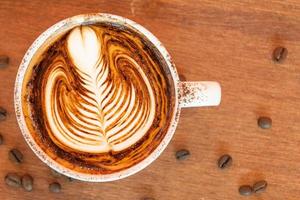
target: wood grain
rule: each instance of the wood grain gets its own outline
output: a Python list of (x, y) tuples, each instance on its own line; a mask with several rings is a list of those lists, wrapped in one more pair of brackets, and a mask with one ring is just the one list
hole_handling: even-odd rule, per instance
[[(147, 196), (165, 200), (220, 200), (245, 199), (238, 194), (238, 187), (242, 184), (252, 184), (259, 179), (266, 179), (269, 184), (267, 191), (259, 195), (254, 195), (246, 199), (280, 200), (284, 199), (295, 200), (300, 198), (300, 70), (300, 4), (298, 0), (226, 1), (200, 0), (144, 0), (120, 1), (88, 0), (50, 1), (0, 0), (0, 54), (8, 54), (11, 59), (10, 67), (0, 70), (0, 95), (0, 105), (8, 109), (9, 115), (7, 120), (0, 123), (1, 132), (5, 138), (5, 144), (0, 146), (0, 178), (5, 176), (6, 172), (31, 173), (35, 179), (34, 191), (30, 193), (10, 188), (0, 181), (0, 198), (4, 200), (79, 199), (91, 200), (98, 199), (112, 200), (117, 199), (140, 199)], [(221, 107), (215, 108), (196, 108), (183, 110), (175, 136), (163, 155), (146, 169), (133, 176), (119, 181), (107, 183), (86, 183), (77, 181), (69, 183), (62, 178), (56, 179), (50, 175), (50, 170), (37, 158), (26, 144), (20, 133), (14, 113), (13, 100), (13, 90), (16, 73), (24, 53), (37, 36), (54, 23), (69, 16), (92, 12), (103, 12), (117, 14), (131, 19), (143, 25), (157, 36), (165, 45), (172, 56), (179, 72), (185, 75), (188, 80), (217, 80), (222, 84), (223, 96)], [(16, 147), (24, 152), (25, 163), (17, 167), (7, 160), (7, 153), (12, 147)], [(278, 45), (287, 47), (289, 52), (286, 62), (276, 65), (271, 59), (273, 49)], [(215, 163), (222, 153), (230, 153), (233, 158), (233, 166), (225, 171), (218, 170)], [(256, 121), (259, 115), (271, 116), (273, 120), (273, 127), (269, 130), (262, 130), (257, 127)], [(191, 150), (191, 158), (181, 162), (174, 160), (174, 152), (181, 147)], [(52, 194), (48, 192), (48, 184), (55, 180), (61, 182), (63, 189), (62, 194)]]

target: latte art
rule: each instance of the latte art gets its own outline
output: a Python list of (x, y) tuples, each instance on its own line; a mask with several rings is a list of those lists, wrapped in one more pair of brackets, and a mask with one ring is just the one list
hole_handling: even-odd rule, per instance
[(173, 113), (175, 90), (167, 64), (152, 44), (143, 36), (136, 31), (122, 24), (104, 23), (93, 24), (75, 27), (55, 39), (32, 59), (30, 67), (25, 76), (22, 92), (24, 94), (22, 106), (27, 126), (35, 141), (52, 159), (66, 167), (83, 173), (108, 174), (128, 168), (145, 159), (162, 141), (167, 131)]
[(110, 49), (109, 56), (113, 56), (107, 61), (105, 59), (105, 52), (103, 52), (101, 41), (93, 29), (86, 26), (73, 29), (67, 38), (67, 51), (72, 63), (72, 68), (77, 75), (77, 88), (72, 87), (71, 81), (68, 77), (67, 64), (59, 60), (50, 65), (51, 70), (46, 84), (44, 103), (46, 108), (47, 119), (52, 139), (63, 148), (68, 147), (72, 150), (93, 153), (100, 153), (107, 152), (111, 150), (116, 151), (124, 150), (135, 143), (145, 135), (153, 123), (155, 112), (155, 105), (154, 92), (148, 79), (145, 73), (136, 61), (127, 55), (121, 48), (115, 47)]

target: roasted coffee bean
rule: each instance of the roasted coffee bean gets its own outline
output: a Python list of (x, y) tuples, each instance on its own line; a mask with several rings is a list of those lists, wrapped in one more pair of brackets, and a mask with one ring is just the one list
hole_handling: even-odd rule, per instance
[(185, 149), (180, 149), (182, 150), (178, 150), (175, 155), (177, 160), (183, 160), (187, 159), (190, 155), (190, 152), (189, 151)]
[(230, 167), (232, 164), (232, 157), (230, 155), (226, 154), (224, 155), (223, 155), (219, 158), (218, 162), (218, 166), (220, 169), (224, 169)]
[(13, 162), (17, 164), (20, 164), (23, 160), (23, 154), (17, 149), (13, 149), (9, 151), (9, 159)]
[(5, 177), (5, 181), (8, 186), (15, 187), (17, 188), (21, 186), (21, 178), (18, 174), (14, 173), (8, 173)]
[(22, 185), (25, 190), (29, 192), (33, 190), (33, 184), (34, 180), (33, 179), (30, 175), (27, 174), (23, 176), (21, 182), (22, 180)]
[(242, 185), (241, 187), (240, 185), (239, 191), (240, 195), (247, 196), (251, 195), (253, 192), (253, 190), (251, 186), (247, 185)]
[(2, 135), (0, 133), (0, 145), (3, 144), (4, 140)]
[(283, 62), (286, 58), (288, 53), (288, 50), (284, 47), (280, 47), (282, 46), (275, 48), (273, 52), (273, 59), (274, 61), (279, 63)]
[(5, 109), (2, 107), (0, 107), (0, 121), (1, 121), (5, 120), (7, 116), (7, 112), (6, 109)]
[(61, 191), (61, 187), (60, 183), (56, 182), (54, 182), (50, 184), (49, 187), (49, 191), (55, 193), (59, 193)]
[(0, 68), (4, 68), (8, 66), (9, 62), (9, 57), (5, 55), (0, 55)]
[(271, 118), (262, 116), (263, 117), (259, 117), (258, 119), (258, 123), (257, 121), (259, 127), (263, 129), (268, 129), (272, 127), (272, 120)]
[(267, 183), (265, 180), (263, 180), (256, 182), (253, 186), (253, 191), (256, 193), (260, 193), (265, 191), (267, 187), (268, 184)]

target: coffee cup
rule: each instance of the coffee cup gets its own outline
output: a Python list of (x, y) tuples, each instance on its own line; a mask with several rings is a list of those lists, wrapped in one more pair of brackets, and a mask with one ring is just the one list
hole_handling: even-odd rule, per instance
[[(102, 182), (118, 180), (134, 174), (151, 164), (165, 149), (174, 135), (182, 108), (209, 106), (219, 106), (221, 99), (221, 88), (219, 83), (211, 81), (180, 81), (176, 68), (169, 54), (163, 45), (153, 34), (137, 23), (120, 16), (99, 13), (80, 15), (63, 20), (52, 26), (38, 37), (27, 51), (19, 67), (15, 85), (15, 110), (19, 126), (26, 141), (36, 155), (49, 166), (60, 173), (75, 179), (92, 182)], [(121, 113), (117, 119), (119, 126), (111, 136), (105, 137), (100, 130), (98, 137), (94, 121), (83, 120), (84, 115), (89, 119), (99, 116), (98, 110), (105, 110), (105, 106), (110, 107), (110, 118), (99, 117), (100, 123), (99, 127), (103, 129), (103, 124)], [(125, 96), (122, 105), (127, 105), (126, 109), (118, 108), (117, 91)], [(126, 124), (132, 113), (139, 113), (132, 118), (131, 130), (125, 128), (120, 131), (122, 124)], [(105, 134), (109, 134), (116, 126), (105, 125)], [(101, 87), (95, 89), (91, 80), (98, 80)], [(89, 100), (91, 96), (85, 96), (85, 91), (95, 96), (95, 101)], [(115, 92), (115, 98), (105, 100), (111, 92)], [(111, 55), (101, 54), (102, 51), (114, 51)], [(103, 74), (107, 72), (102, 81), (97, 74)], [(94, 111), (91, 105), (96, 105), (100, 107)], [(103, 60), (97, 58), (98, 54), (102, 55)], [(123, 88), (115, 91), (110, 88)], [(59, 44), (52, 41), (64, 41)], [(115, 105), (106, 105), (111, 103), (115, 101)], [(101, 42), (97, 43), (100, 34)], [(126, 37), (130, 38), (125, 43)], [(104, 92), (99, 92), (102, 87)], [(71, 113), (77, 109), (77, 113)], [(107, 103), (102, 106), (103, 101)], [(71, 118), (76, 120), (71, 122)]]

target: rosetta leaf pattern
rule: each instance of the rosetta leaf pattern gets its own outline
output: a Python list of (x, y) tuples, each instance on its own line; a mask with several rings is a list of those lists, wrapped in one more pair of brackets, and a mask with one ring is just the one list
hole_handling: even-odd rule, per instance
[[(57, 102), (58, 97), (54, 97), (53, 109), (57, 113), (62, 104), (68, 104), (63, 112), (65, 116), (60, 116), (63, 114), (56, 114), (55, 120), (51, 123), (56, 138), (64, 145), (74, 150), (92, 153), (99, 153), (106, 152), (111, 150), (118, 151), (124, 150), (144, 136), (150, 127), (154, 119), (155, 101), (151, 85), (146, 75), (136, 61), (132, 58), (125, 54), (121, 54), (115, 57), (116, 60), (125, 60), (135, 73), (131, 77), (138, 79), (140, 81), (128, 81), (121, 72), (117, 73), (112, 73), (112, 67), (110, 62), (106, 60), (103, 52), (100, 37), (93, 29), (87, 26), (82, 26), (73, 29), (68, 36), (67, 41), (68, 54), (73, 64), (74, 69), (78, 76), (77, 82), (81, 86), (74, 94), (73, 98), (66, 96)], [(66, 118), (75, 123), (69, 125), (64, 124), (62, 118)], [(53, 75), (53, 79), (59, 74), (68, 78), (60, 71)], [(48, 88), (54, 89), (50, 82)], [(119, 70), (115, 65), (114, 72)]]

